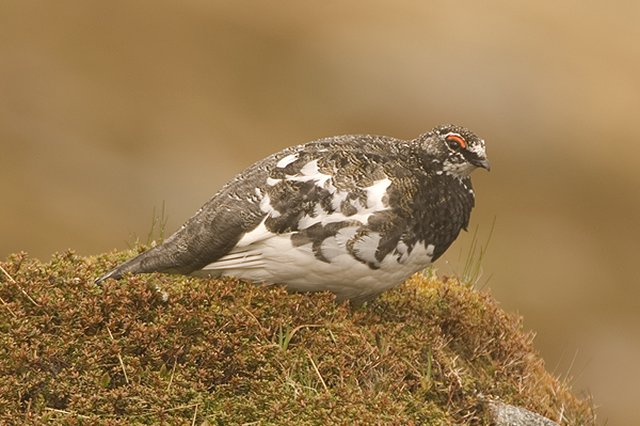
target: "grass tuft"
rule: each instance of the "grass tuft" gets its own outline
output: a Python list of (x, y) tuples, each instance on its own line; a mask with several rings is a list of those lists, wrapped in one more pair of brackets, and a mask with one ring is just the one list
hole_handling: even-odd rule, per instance
[(495, 217), (484, 245), (478, 242), (478, 229), (477, 225), (473, 233), (471, 242), (464, 264), (462, 272), (460, 275), (460, 281), (466, 285), (473, 287), (476, 287), (482, 276), (482, 262), (487, 251), (495, 228)]
[(155, 244), (156, 241), (163, 241), (165, 236), (166, 226), (168, 219), (165, 202), (163, 200), (159, 213), (157, 212), (155, 207), (153, 208), (151, 225), (146, 240), (146, 245), (149, 246)]

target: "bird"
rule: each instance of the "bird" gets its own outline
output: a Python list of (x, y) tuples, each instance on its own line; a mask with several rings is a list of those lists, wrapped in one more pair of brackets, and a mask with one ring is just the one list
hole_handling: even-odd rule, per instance
[(96, 279), (98, 284), (109, 278), (120, 279), (127, 274), (161, 272), (203, 277), (230, 277), (261, 284), (281, 284), (293, 292), (333, 292), (338, 303), (348, 300), (356, 305), (375, 299), (379, 294), (400, 284), (415, 273), (424, 269), (441, 256), (468, 225), (475, 198), (469, 174), (477, 168), (491, 170), (485, 151), (485, 141), (465, 127), (444, 123), (411, 140), (366, 134), (329, 137), (286, 148), (255, 163), (227, 183), (172, 235), (163, 242), (128, 260)]

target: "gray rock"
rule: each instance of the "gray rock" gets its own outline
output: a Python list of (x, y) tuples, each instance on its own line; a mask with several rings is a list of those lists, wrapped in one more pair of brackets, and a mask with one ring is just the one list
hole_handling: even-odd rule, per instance
[(526, 409), (519, 407), (502, 403), (498, 401), (488, 401), (487, 405), (493, 426), (559, 426), (557, 423), (547, 418)]

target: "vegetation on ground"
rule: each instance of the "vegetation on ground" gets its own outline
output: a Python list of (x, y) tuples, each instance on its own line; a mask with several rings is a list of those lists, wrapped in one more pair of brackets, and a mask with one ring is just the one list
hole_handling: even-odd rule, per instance
[(189, 425), (266, 424), (292, 425), (305, 424), (487, 424), (486, 401), (497, 400), (523, 407), (566, 425), (594, 424), (591, 401), (574, 396), (568, 384), (550, 375), (532, 345), (533, 334), (524, 332), (520, 318), (503, 312), (487, 292), (479, 292), (453, 278), (417, 274), (400, 287), (359, 309), (335, 304), (330, 294), (289, 294), (278, 286), (260, 287), (233, 279), (202, 279), (159, 274), (131, 276), (119, 281), (108, 280), (100, 288), (93, 283), (95, 277), (131, 255), (131, 251), (84, 258), (69, 252), (55, 255), (47, 264), (17, 253), (0, 265), (0, 424), (185, 424)]

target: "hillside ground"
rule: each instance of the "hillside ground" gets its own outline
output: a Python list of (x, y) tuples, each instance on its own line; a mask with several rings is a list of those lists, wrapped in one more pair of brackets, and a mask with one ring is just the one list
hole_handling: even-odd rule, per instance
[(524, 331), (519, 317), (503, 312), (487, 292), (475, 290), (453, 278), (439, 278), (432, 274), (418, 274), (403, 285), (357, 310), (346, 304), (336, 305), (331, 294), (289, 294), (278, 286), (261, 287), (229, 279), (200, 279), (159, 274), (133, 276), (95, 286), (94, 278), (133, 253), (124, 252), (84, 258), (69, 252), (55, 255), (47, 264), (17, 253), (0, 265), (0, 423), (42, 424), (261, 424), (487, 424), (486, 401), (497, 400), (531, 410), (564, 425), (587, 425), (595, 422), (591, 401), (574, 396), (568, 384), (549, 374), (532, 344), (532, 334)]

